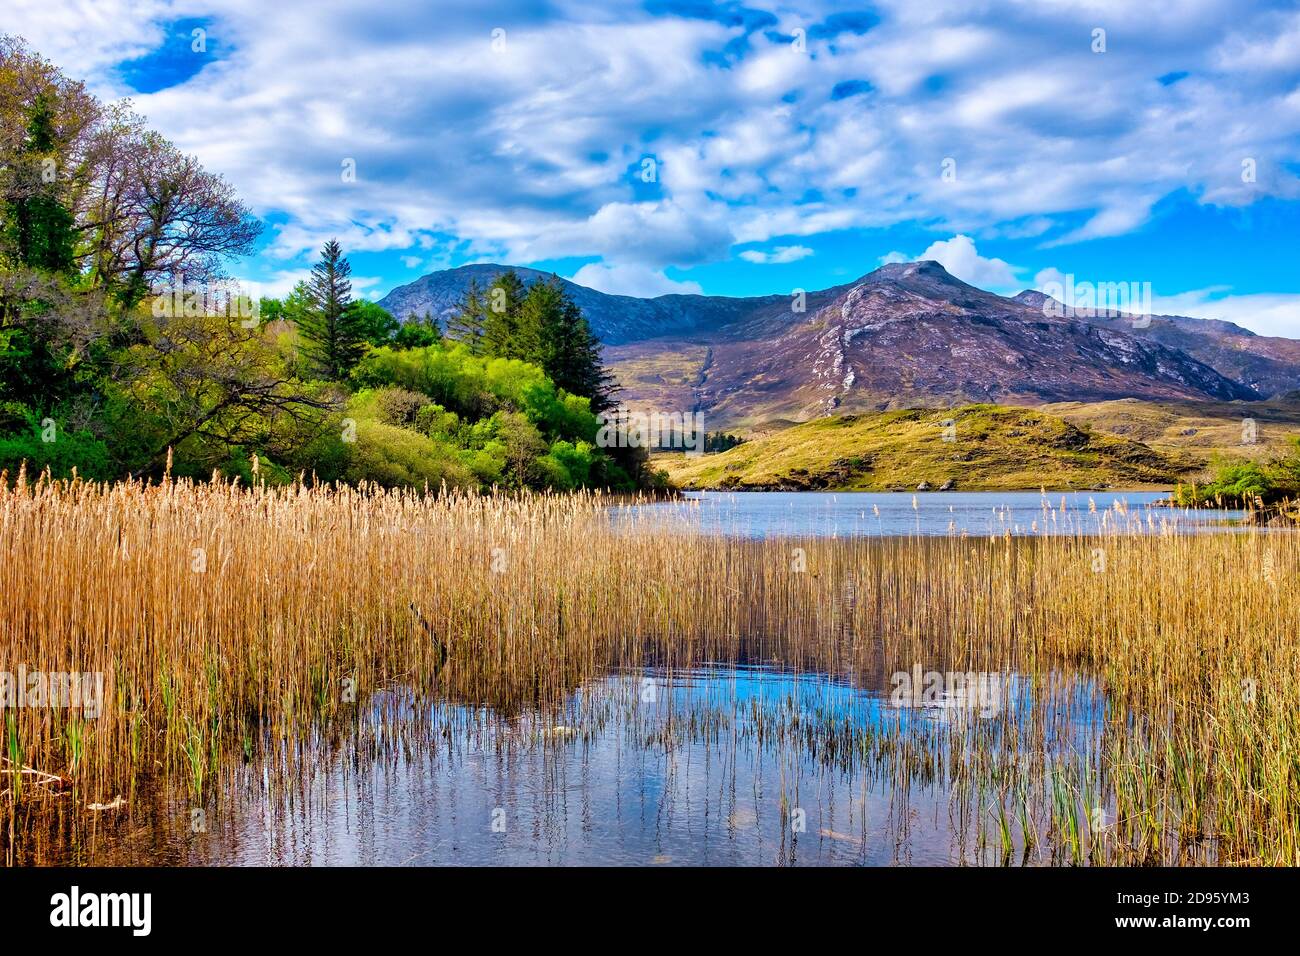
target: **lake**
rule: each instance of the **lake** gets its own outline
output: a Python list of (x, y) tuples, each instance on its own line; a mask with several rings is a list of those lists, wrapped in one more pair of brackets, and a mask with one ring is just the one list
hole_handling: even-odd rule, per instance
[(1136, 530), (1138, 520), (1147, 528), (1172, 521), (1185, 531), (1220, 527), (1243, 516), (1243, 512), (1226, 510), (1189, 511), (1153, 505), (1169, 495), (1157, 492), (1106, 492), (1046, 491), (903, 493), (827, 492), (688, 492), (682, 499), (643, 505), (638, 510), (648, 516), (685, 520), (706, 532), (756, 538), (787, 535), (823, 537), (868, 536), (1031, 534), (1094, 534), (1108, 527)]

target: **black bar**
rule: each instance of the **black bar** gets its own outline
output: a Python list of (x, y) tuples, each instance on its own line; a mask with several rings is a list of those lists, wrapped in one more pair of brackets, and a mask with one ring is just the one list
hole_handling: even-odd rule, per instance
[[(6, 943), (30, 939), (110, 941), (128, 946), (185, 943), (258, 945), (279, 942), (395, 946), (410, 933), (439, 933), (418, 945), (439, 945), (445, 932), (495, 945), (512, 938), (533, 942), (604, 938), (686, 941), (687, 926), (702, 921), (730, 945), (751, 934), (757, 944), (779, 932), (809, 933), (833, 927), (869, 933), (863, 941), (885, 942), (875, 931), (893, 929), (918, 942), (1032, 939), (1050, 945), (1094, 938), (1172, 940), (1198, 936), (1226, 945), (1257, 929), (1279, 934), (1295, 926), (1297, 871), (1284, 869), (808, 869), (785, 873), (767, 869), (618, 869), (560, 868), (548, 873), (531, 868), (295, 868), (93, 869), (37, 869), (0, 871), (0, 912)], [(54, 894), (69, 894), (75, 884), (83, 902), (89, 893), (150, 893), (148, 937), (136, 937), (131, 927), (52, 927)], [(1228, 926), (1214, 921), (1245, 919), (1247, 924)], [(1118, 924), (1132, 919), (1153, 921), (1151, 925)], [(1209, 927), (1188, 923), (1209, 919)]]

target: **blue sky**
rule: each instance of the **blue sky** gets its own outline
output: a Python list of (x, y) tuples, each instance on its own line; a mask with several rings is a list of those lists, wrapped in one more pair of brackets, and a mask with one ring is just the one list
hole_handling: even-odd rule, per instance
[(111, 101), (128, 96), (154, 126), (229, 180), (269, 227), (257, 256), (232, 264), (233, 274), (279, 293), (304, 275), (322, 241), (336, 235), (351, 255), (359, 293), (376, 296), (431, 270), (483, 260), (548, 268), (604, 291), (649, 295), (675, 291), (753, 295), (840, 284), (894, 259), (937, 258), (962, 279), (1005, 294), (1071, 274), (1080, 282), (1151, 282), (1157, 310), (1227, 318), (1270, 334), (1300, 335), (1300, 12), (1294, 4), (1190, 0), (1156, 7), (1127, 0), (834, 3), (713, 3), (706, 0), (384, 3), (282, 0), (7, 0), (0, 23)]

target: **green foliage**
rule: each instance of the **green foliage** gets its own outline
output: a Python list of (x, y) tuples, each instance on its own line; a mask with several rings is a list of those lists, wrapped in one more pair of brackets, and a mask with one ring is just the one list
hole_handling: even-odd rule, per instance
[(611, 378), (602, 365), (599, 344), (580, 309), (567, 295), (557, 276), (526, 287), (515, 271), (506, 269), (483, 293), (473, 281), (448, 327), (449, 337), (462, 344), (474, 355), (525, 361), (541, 369), (559, 389), (588, 398), (596, 412), (610, 407)]
[(27, 137), (18, 152), (18, 159), (10, 173), (20, 186), (8, 203), (3, 217), (4, 245), (19, 265), (52, 273), (71, 274), (75, 268), (76, 223), (72, 214), (60, 199), (57, 176), (58, 155), (54, 126), (56, 120), (55, 91), (46, 90), (38, 92), (28, 110)]
[(1284, 500), (1300, 499), (1300, 437), (1292, 439), (1293, 446), (1290, 453), (1265, 462), (1226, 460), (1215, 461), (1213, 479), (1205, 485), (1180, 486), (1176, 494), (1177, 501), (1184, 506), (1192, 506), (1222, 503), (1241, 505), (1261, 504), (1268, 505)]
[(451, 453), (448, 447), (414, 431), (375, 420), (357, 421), (356, 439), (351, 448), (344, 477), (350, 482), (371, 481), (386, 487), (421, 487), (426, 484), (435, 491), (445, 482), (449, 487), (473, 487), (476, 483), (471, 472)]
[(106, 480), (114, 476), (108, 446), (87, 430), (66, 433), (53, 418), (40, 420), (26, 410), (9, 403), (5, 417), (11, 420), (16, 410), (23, 420), (24, 428), (0, 436), (0, 471), (8, 471), (10, 478), (14, 478), (25, 461), (29, 475), (34, 476), (48, 468), (55, 478), (69, 478), (75, 470), (78, 476), (93, 480)]
[(401, 349), (421, 348), (442, 343), (443, 337), (436, 320), (427, 313), (421, 319), (413, 315), (400, 325), (390, 342), (394, 348)]
[(472, 355), (481, 355), (484, 350), (485, 320), (487, 304), (476, 280), (472, 279), (457, 312), (448, 320), (447, 337), (462, 344)]
[(360, 299), (352, 304), (353, 318), (360, 336), (365, 342), (375, 346), (389, 343), (399, 331), (400, 325), (392, 315), (376, 303)]
[(523, 282), (513, 270), (506, 270), (493, 281), (486, 293), (482, 323), (482, 350), (485, 355), (504, 358), (522, 358), (534, 343), (525, 341), (520, 332), (520, 309), (525, 293)]
[[(352, 378), (360, 389), (349, 403), (348, 414), (358, 419), (414, 431), (435, 444), (443, 460), (455, 460), (473, 480), (484, 486), (552, 488), (562, 490), (595, 485), (631, 491), (635, 485), (624, 470), (594, 446), (599, 424), (588, 399), (564, 393), (537, 367), (518, 360), (476, 356), (462, 343), (452, 342), (404, 350), (386, 347), (371, 350), (358, 365)], [(372, 456), (364, 456), (353, 464), (350, 475), (358, 479), (375, 462)]]

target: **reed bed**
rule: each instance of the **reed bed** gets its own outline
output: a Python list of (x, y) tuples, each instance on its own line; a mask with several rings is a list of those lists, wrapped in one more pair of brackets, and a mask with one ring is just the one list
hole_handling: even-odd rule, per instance
[[(129, 806), (159, 790), (182, 791), (195, 803), (237, 788), (240, 766), (269, 762), (292, 778), (314, 754), (360, 738), (377, 702), (398, 691), (441, 708), (469, 707), (560, 722), (576, 689), (613, 671), (691, 668), (704, 662), (772, 663), (888, 692), (888, 674), (921, 666), (1014, 675), (1033, 706), (1006, 708), (995, 721), (852, 721), (803, 703), (773, 703), (746, 715), (706, 708), (636, 730), (643, 743), (741, 732), (761, 746), (795, 747), (830, 766), (856, 765), (905, 790), (920, 780), (951, 789), (954, 812), (976, 847), (1045, 855), (1050, 862), (1300, 864), (1300, 541), (1292, 531), (1177, 534), (1175, 512), (1166, 521), (1109, 515), (1099, 534), (762, 540), (705, 534), (690, 518), (666, 518), (595, 494), (514, 496), (166, 481), (160, 484), (0, 480), (0, 672), (90, 672), (103, 674), (104, 701), (99, 715), (58, 707), (5, 707), (0, 801), (10, 848), (51, 814), (74, 815), (121, 795)], [(402, 742), (419, 709), (379, 703), (380, 737)], [(1069, 517), (1044, 497), (1042, 527)], [(1080, 682), (1095, 688), (1102, 705), (1079, 704)], [(1084, 741), (1071, 728), (1097, 724)]]

